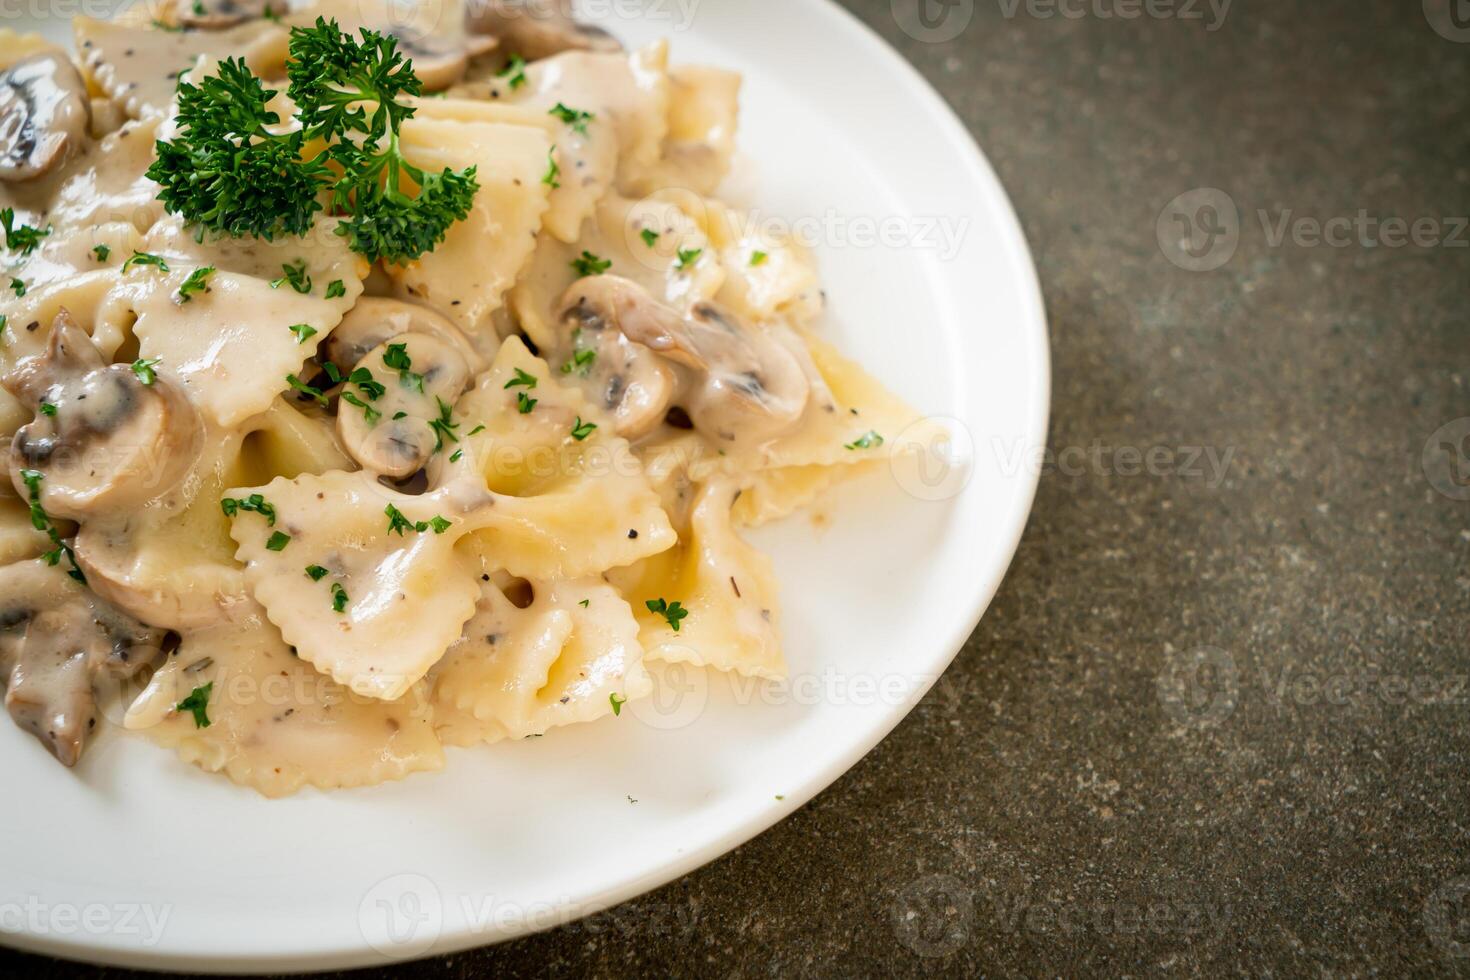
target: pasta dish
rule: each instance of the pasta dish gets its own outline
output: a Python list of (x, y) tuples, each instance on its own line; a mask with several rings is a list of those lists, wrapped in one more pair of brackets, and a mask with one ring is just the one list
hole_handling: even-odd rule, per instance
[(740, 78), (727, 70), (672, 64), (666, 42), (635, 50), (561, 12), (504, 0), (424, 4), (410, 17), (392, 0), (323, 0), (307, 10), (261, 0), (167, 0), (139, 4), (113, 21), (75, 19), (75, 56), (36, 36), (0, 30), (0, 430), (9, 438), (9, 485), (0, 494), (0, 677), (10, 718), (66, 765), (76, 764), (93, 729), (111, 721), (266, 796), (373, 784), (444, 766), (444, 748), (523, 739), (569, 724), (630, 722), (623, 706), (650, 695), (660, 663), (775, 680), (786, 676), (778, 587), (770, 562), (738, 534), (805, 508), (843, 479), (887, 463), (915, 414), (817, 334), (825, 300), (810, 252), (719, 199), (734, 153)]

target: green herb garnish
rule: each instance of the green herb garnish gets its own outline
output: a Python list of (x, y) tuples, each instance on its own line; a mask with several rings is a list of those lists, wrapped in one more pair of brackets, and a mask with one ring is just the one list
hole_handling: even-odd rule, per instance
[(162, 257), (148, 253), (139, 252), (135, 250), (130, 258), (124, 262), (120, 272), (126, 274), (133, 266), (152, 266), (157, 268), (162, 272), (167, 274), (170, 270), (168, 264)]
[(276, 531), (269, 538), (266, 546), (268, 550), (275, 552), (282, 552), (292, 539), (290, 536), (280, 531)]
[(197, 269), (182, 283), (179, 289), (180, 303), (188, 303), (194, 294), (208, 290), (207, 281), (216, 272), (216, 268), (212, 266)]
[(289, 326), (288, 329), (297, 336), (298, 344), (303, 344), (311, 337), (317, 334), (318, 330), (308, 324), (303, 323)]
[(858, 439), (851, 443), (844, 445), (844, 448), (850, 450), (865, 450), (879, 447), (883, 445), (884, 439), (880, 434), (875, 431), (869, 431)]
[(598, 428), (597, 424), (585, 422), (578, 416), (574, 424), (571, 434), (574, 439), (578, 441), (583, 441), (589, 437), (593, 431)]
[(246, 498), (222, 498), (221, 503), (222, 510), (227, 517), (233, 518), (240, 512), (255, 512), (267, 519), (268, 525), (274, 527), (277, 519), (277, 514), (273, 505), (266, 501), (262, 494), (253, 494)]
[(679, 601), (668, 603), (662, 598), (655, 600), (647, 600), (645, 604), (649, 611), (663, 617), (673, 631), (679, 632), (682, 620), (688, 616), (688, 610), (684, 609)]
[(548, 113), (571, 126), (573, 130), (583, 135), (587, 135), (586, 123), (595, 119), (595, 114), (587, 111), (570, 108), (559, 101)]
[(213, 684), (210, 682), (202, 686), (197, 687), (184, 699), (175, 706), (175, 710), (179, 712), (191, 712), (197, 730), (210, 727), (211, 723), (207, 713), (207, 709)]
[[(431, 174), (409, 164), (401, 151), (399, 128), (416, 111), (400, 99), (421, 94), (423, 86), (398, 48), (398, 38), (362, 28), (357, 39), (322, 17), (312, 26), (291, 29), (288, 95), (297, 108), (297, 126), (284, 127), (268, 105), (277, 92), (266, 88), (241, 59), (225, 59), (215, 77), (178, 85), (178, 137), (158, 144), (158, 158), (147, 174), (163, 188), (159, 196), (167, 210), (204, 229), (235, 237), (302, 236), (309, 231), (326, 197), (343, 220), (338, 231), (360, 255), (400, 263), (416, 259), (442, 242), (448, 227), (467, 216), (479, 187), (475, 168)], [(320, 141), (326, 147), (307, 160), (305, 148)]]
[(132, 370), (142, 384), (146, 386), (152, 386), (156, 380), (156, 366), (161, 362), (162, 358), (152, 358), (150, 359), (139, 359), (134, 361), (131, 366)]
[(17, 251), (23, 256), (31, 254), (39, 245), (42, 239), (51, 234), (51, 228), (41, 229), (26, 225), (14, 225), (15, 215), (13, 208), (8, 207), (0, 211), (0, 224), (3, 228), (6, 247)]
[(605, 274), (611, 267), (613, 263), (609, 260), (604, 260), (589, 251), (584, 250), (581, 255), (570, 263), (571, 267), (582, 277)]
[(539, 380), (533, 375), (520, 368), (514, 368), (515, 377), (504, 385), (503, 389), (508, 390), (515, 387), (522, 386), (528, 389), (536, 389)]
[(283, 264), (283, 276), (269, 283), (273, 289), (278, 289), (283, 285), (289, 284), (296, 292), (303, 295), (311, 292), (313, 284), (312, 279), (307, 273), (305, 261), (301, 260), (297, 265)]

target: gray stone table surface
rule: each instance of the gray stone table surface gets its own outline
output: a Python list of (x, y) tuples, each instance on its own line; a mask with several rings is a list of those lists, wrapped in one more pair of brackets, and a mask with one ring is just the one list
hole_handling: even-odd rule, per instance
[[(1008, 187), (1033, 248), (1048, 306), (1055, 367), (1050, 451), (1025, 539), (995, 603), (944, 679), (908, 719), (852, 771), (789, 820), (699, 872), (585, 924), (381, 974), (426, 977), (562, 974), (760, 976), (1241, 974), (1470, 975), (1470, 388), (1470, 230), (1470, 33), (1446, 3), (1176, 0), (934, 0), (930, 21), (951, 40), (916, 41), (911, 0), (847, 0), (847, 6), (909, 58), (959, 112)], [(62, 976), (85, 970), (39, 958), (2, 955), (0, 968), (15, 976)]]

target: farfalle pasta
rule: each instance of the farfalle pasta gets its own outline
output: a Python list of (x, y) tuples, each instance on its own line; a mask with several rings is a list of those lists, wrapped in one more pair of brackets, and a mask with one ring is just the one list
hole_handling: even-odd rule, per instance
[(739, 533), (803, 508), (841, 480), (883, 464), (915, 413), (815, 334), (824, 301), (811, 254), (715, 197), (734, 155), (740, 77), (719, 69), (671, 64), (667, 43), (633, 51), (562, 16), (529, 24), (448, 3), (432, 25), (403, 20), (387, 2), (334, 0), (284, 14), (258, 3), (164, 2), (107, 21), (76, 19), (77, 58), (37, 38), (0, 32), (0, 211), (7, 287), (0, 295), (0, 427), (8, 438), (9, 484), (0, 489), (0, 674), (10, 715), (67, 765), (83, 752), (103, 683), (130, 682), (124, 727), (266, 796), (368, 785), (444, 766), (444, 747), (520, 740), (574, 724), (630, 724), (622, 706), (653, 693), (652, 660), (769, 679), (785, 678), (778, 570)]

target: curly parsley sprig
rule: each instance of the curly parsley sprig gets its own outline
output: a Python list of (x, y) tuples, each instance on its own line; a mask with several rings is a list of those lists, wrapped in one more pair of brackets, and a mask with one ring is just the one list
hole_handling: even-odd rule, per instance
[[(158, 158), (147, 174), (161, 185), (160, 198), (170, 212), (206, 229), (233, 237), (274, 238), (305, 235), (328, 199), (334, 213), (345, 218), (338, 230), (355, 251), (371, 259), (401, 263), (419, 258), (442, 242), (451, 225), (467, 217), (479, 188), (475, 168), (428, 173), (410, 164), (401, 151), (400, 128), (416, 111), (402, 99), (421, 94), (422, 86), (394, 37), (362, 28), (359, 40), (342, 31), (335, 21), (318, 18), (314, 26), (291, 30), (288, 96), (297, 106), (296, 126), (286, 127), (268, 105), (278, 92), (266, 88), (241, 59), (226, 59), (216, 77), (179, 85), (179, 136), (172, 142), (158, 142)], [(320, 141), (326, 148), (306, 159), (306, 147)]]

